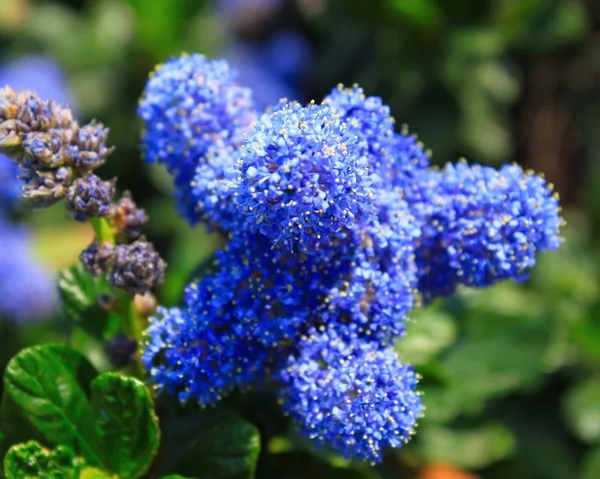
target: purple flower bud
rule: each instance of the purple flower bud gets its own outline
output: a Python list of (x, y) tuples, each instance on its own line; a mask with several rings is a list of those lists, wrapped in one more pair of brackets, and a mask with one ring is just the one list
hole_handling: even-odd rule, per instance
[(80, 253), (80, 260), (87, 271), (94, 276), (99, 276), (105, 273), (110, 263), (114, 260), (115, 248), (113, 244), (106, 242), (102, 242), (94, 241), (84, 250)]
[(148, 217), (143, 209), (138, 208), (130, 193), (125, 191), (117, 204), (113, 204), (110, 213), (112, 225), (117, 231), (120, 241), (124, 243), (128, 243), (137, 239), (141, 236), (141, 227), (148, 221)]
[(126, 366), (134, 361), (138, 345), (137, 341), (128, 337), (122, 333), (119, 333), (109, 340), (106, 345), (106, 352), (112, 364), (117, 367), (121, 368)]
[(98, 177), (90, 173), (86, 176), (82, 178), (78, 178), (69, 189), (67, 196), (67, 208), (73, 213), (74, 217), (77, 221), (86, 221), (86, 219), (101, 216), (105, 216), (109, 213), (109, 209), (115, 189), (115, 179), (108, 181), (103, 181)]
[(164, 279), (165, 262), (155, 250), (152, 244), (146, 241), (142, 238), (129, 245), (120, 245), (116, 247), (114, 263), (108, 277), (109, 282), (115, 286), (120, 288), (133, 295), (138, 294), (143, 294), (159, 285)]

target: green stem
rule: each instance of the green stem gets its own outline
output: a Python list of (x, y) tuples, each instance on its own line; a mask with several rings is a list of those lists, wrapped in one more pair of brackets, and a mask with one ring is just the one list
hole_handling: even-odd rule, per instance
[[(128, 294), (121, 290), (115, 288), (116, 297), (119, 304), (119, 311), (123, 333), (136, 340), (141, 344), (143, 332), (146, 325), (146, 321), (139, 313), (135, 307), (133, 299)], [(90, 222), (93, 228), (98, 241), (116, 244), (116, 238), (109, 222), (106, 218), (102, 217), (91, 218)], [(132, 367), (130, 373), (142, 379), (144, 369), (141, 363), (141, 359), (138, 354), (136, 362)]]
[(111, 227), (107, 219), (103, 217), (96, 217), (89, 220), (91, 224), (97, 237), (98, 241), (105, 242), (116, 243), (116, 239)]

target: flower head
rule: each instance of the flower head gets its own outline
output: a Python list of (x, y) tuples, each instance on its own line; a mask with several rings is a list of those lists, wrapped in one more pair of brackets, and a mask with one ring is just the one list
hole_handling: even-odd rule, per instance
[(392, 349), (378, 349), (370, 343), (361, 341), (345, 342), (332, 330), (328, 329), (321, 332), (311, 331), (298, 345), (298, 353), (289, 357), (287, 367), (282, 370), (281, 378), (285, 385), (280, 394), (284, 408), (298, 424), (302, 432), (321, 446), (331, 446), (348, 458), (355, 457), (380, 462), (382, 458), (382, 449), (388, 447), (401, 447), (414, 433), (417, 420), (423, 409), (420, 398), (416, 391), (417, 377), (411, 368), (402, 364)]
[[(193, 401), (204, 407), (215, 403), (235, 388), (246, 388), (252, 384), (260, 384), (269, 373), (272, 359), (272, 352), (248, 338), (238, 336), (232, 328), (220, 328), (209, 324), (186, 309), (173, 308), (169, 309), (159, 308), (156, 316), (152, 318), (147, 332), (143, 360), (150, 373), (153, 383), (159, 392), (164, 391), (177, 396), (181, 402)], [(203, 283), (192, 292), (200, 297), (212, 294)]]
[(378, 97), (367, 97), (360, 86), (354, 85), (351, 89), (338, 84), (324, 100), (324, 103), (330, 105), (356, 134), (367, 141), (369, 151), (368, 160), (374, 174), (374, 182), (382, 188), (402, 187), (414, 171), (426, 169), (429, 165), (429, 155), (418, 141), (415, 135), (410, 135), (407, 127), (403, 126), (400, 132), (395, 132), (395, 121), (390, 112), (390, 108)]
[(417, 250), (417, 260), (420, 277), (420, 289), (426, 301), (453, 292), (457, 285), (483, 287), (508, 278), (523, 280), (527, 271), (535, 264), (537, 252), (557, 248), (560, 244), (559, 228), (562, 222), (557, 198), (541, 176), (525, 172), (517, 165), (506, 165), (499, 170), (461, 162), (455, 165), (447, 165), (443, 171), (430, 170), (419, 176), (406, 190), (406, 195), (415, 215), (422, 226), (422, 233)]
[(221, 143), (228, 147), (237, 147), (241, 144), (242, 136), (256, 116), (253, 107), (251, 92), (235, 83), (236, 72), (230, 69), (226, 61), (209, 61), (203, 55), (196, 54), (172, 59), (160, 66), (148, 80), (138, 111), (146, 126), (142, 141), (142, 147), (148, 161), (156, 161), (165, 164), (174, 177), (175, 184), (180, 194), (178, 198), (179, 205), (187, 219), (195, 224), (203, 214), (196, 203), (204, 199), (192, 194), (194, 178), (198, 166), (211, 162), (207, 155), (212, 145)]
[(366, 155), (366, 143), (351, 130), (330, 106), (313, 104), (303, 107), (296, 103), (281, 104), (271, 113), (263, 114), (245, 143), (237, 193), (237, 201), (248, 226), (254, 231), (259, 231), (276, 243), (281, 241), (291, 249), (310, 253), (345, 235), (346, 231), (364, 223), (373, 212), (372, 177)]
[(10, 223), (4, 216), (0, 215), (0, 317), (9, 320), (29, 320), (46, 316), (54, 312), (58, 299), (53, 277), (50, 272), (35, 261), (31, 249), (30, 235), (24, 227)]

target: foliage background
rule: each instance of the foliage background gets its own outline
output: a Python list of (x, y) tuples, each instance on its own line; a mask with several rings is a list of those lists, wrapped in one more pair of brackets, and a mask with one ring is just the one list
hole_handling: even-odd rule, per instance
[[(263, 446), (257, 477), (273, 478), (336, 477), (453, 479), (482, 478), (549, 479), (600, 478), (600, 262), (600, 4), (591, 0), (367, 0), (0, 0), (0, 66), (31, 53), (49, 55), (65, 69), (80, 119), (99, 118), (112, 128), (111, 139), (118, 149), (100, 173), (103, 177), (119, 176), (119, 186), (130, 190), (152, 217), (146, 231), (170, 263), (168, 278), (158, 297), (162, 304), (176, 304), (192, 270), (217, 247), (216, 240), (200, 230), (191, 230), (173, 212), (168, 178), (161, 168), (143, 164), (138, 147), (141, 123), (135, 116), (136, 103), (152, 66), (183, 50), (236, 59), (249, 86), (274, 84), (265, 94), (288, 93), (303, 101), (322, 98), (336, 83), (360, 83), (370, 95), (380, 95), (390, 106), (399, 124), (407, 122), (432, 152), (437, 165), (464, 156), (470, 161), (494, 165), (512, 161), (545, 173), (560, 193), (568, 222), (563, 234), (568, 240), (559, 252), (542, 256), (529, 282), (522, 285), (506, 283), (484, 291), (464, 291), (456, 297), (415, 313), (407, 337), (398, 346), (405, 360), (416, 365), (424, 377), (421, 384), (427, 411), (414, 441), (374, 470), (349, 468), (335, 457), (309, 455), (289, 434), (276, 406), (256, 395), (232, 399), (227, 406), (237, 408), (260, 429)], [(61, 208), (23, 215), (35, 232), (36, 255), (55, 270), (73, 263), (93, 233), (67, 221)], [(58, 313), (55, 318), (28, 324), (0, 321), (0, 361), (3, 367), (14, 353), (26, 345), (59, 340), (72, 333)], [(85, 340), (79, 347), (100, 369), (108, 367), (100, 346)], [(291, 33), (301, 47), (293, 48), (273, 40)], [(293, 74), (282, 75), (281, 64)]]

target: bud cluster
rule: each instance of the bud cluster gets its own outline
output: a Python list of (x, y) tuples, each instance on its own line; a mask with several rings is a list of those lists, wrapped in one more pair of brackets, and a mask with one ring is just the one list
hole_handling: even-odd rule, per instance
[(141, 236), (141, 226), (149, 219), (144, 211), (138, 207), (127, 192), (114, 204), (116, 178), (106, 182), (92, 172), (103, 164), (115, 148), (106, 146), (109, 130), (101, 123), (94, 121), (81, 127), (75, 119), (70, 109), (50, 101), (40, 99), (35, 93), (27, 91), (17, 93), (8, 86), (0, 90), (0, 152), (10, 157), (21, 168), (24, 184), (21, 197), (38, 207), (50, 206), (65, 197), (67, 209), (75, 220), (83, 222), (100, 217), (106, 218), (114, 235), (114, 241), (103, 241), (99, 237), (81, 253), (80, 258), (86, 270), (96, 276), (105, 275), (110, 283), (132, 295), (146, 293), (163, 281), (165, 264), (152, 245)]
[[(39, 207), (49, 206), (68, 196), (71, 206), (77, 193), (89, 189), (75, 184), (77, 179), (87, 177), (89, 182), (100, 181), (90, 179), (91, 172), (104, 163), (113, 148), (105, 146), (109, 130), (103, 124), (94, 121), (87, 125), (81, 126), (74, 118), (70, 109), (46, 100), (41, 100), (35, 93), (27, 91), (16, 93), (9, 86), (0, 90), (0, 153), (6, 154), (21, 167), (24, 183), (22, 197)], [(95, 213), (102, 214), (104, 210), (93, 207), (88, 211), (81, 213), (80, 209), (70, 207), (80, 218), (82, 214), (88, 217)]]

